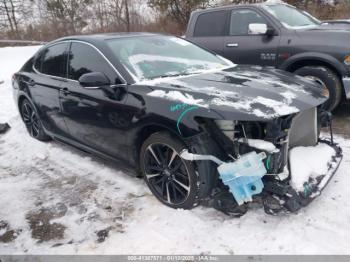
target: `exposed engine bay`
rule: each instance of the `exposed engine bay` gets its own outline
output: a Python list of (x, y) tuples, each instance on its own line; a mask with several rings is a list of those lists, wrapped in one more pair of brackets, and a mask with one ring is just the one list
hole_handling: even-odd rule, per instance
[[(210, 199), (205, 200), (207, 204), (227, 214), (234, 216), (240, 216), (244, 214), (252, 203), (262, 204), (267, 214), (276, 214), (282, 212), (295, 212), (312, 201), (324, 188), (337, 169), (342, 159), (342, 151), (333, 140), (331, 113), (314, 108), (296, 114), (290, 115), (265, 122), (230, 121), (222, 120), (203, 120), (202, 125), (206, 135), (213, 139), (217, 145), (218, 150), (209, 155), (198, 154), (197, 152), (204, 152), (200, 148), (204, 142), (197, 138), (190, 141), (193, 149), (191, 153), (186, 150), (182, 152), (181, 157), (189, 161), (196, 161), (199, 165), (204, 161), (211, 161), (216, 167), (219, 182)], [(325, 159), (326, 170), (319, 171), (311, 170), (307, 177), (298, 177), (298, 173), (293, 174), (290, 170), (298, 170), (297, 165), (301, 163), (292, 158), (291, 151), (295, 149), (305, 149), (312, 153), (319, 145), (323, 145), (330, 152)], [(320, 128), (329, 128), (329, 139), (320, 140)], [(294, 177), (300, 185), (293, 181)]]

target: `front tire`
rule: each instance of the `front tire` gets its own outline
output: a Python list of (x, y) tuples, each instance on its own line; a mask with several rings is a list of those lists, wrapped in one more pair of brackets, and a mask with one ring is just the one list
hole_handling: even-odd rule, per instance
[(24, 99), (21, 104), (20, 107), (20, 111), (22, 119), (26, 127), (29, 134), (34, 138), (40, 141), (46, 141), (50, 140), (50, 137), (46, 135), (44, 129), (43, 129), (41, 121), (33, 105), (28, 99)]
[(165, 132), (160, 132), (152, 135), (143, 143), (140, 154), (140, 165), (142, 173), (147, 184), (151, 191), (158, 200), (169, 207), (175, 208), (190, 209), (194, 207), (198, 202), (199, 186), (198, 177), (193, 163), (188, 161), (183, 160), (180, 156), (181, 151), (187, 147), (178, 139)]
[(323, 104), (323, 109), (330, 111), (334, 110), (337, 107), (341, 100), (342, 94), (342, 85), (340, 80), (336, 73), (330, 69), (326, 67), (320, 66), (305, 66), (295, 71), (294, 73), (301, 76), (315, 80), (317, 82), (319, 82), (323, 89), (323, 93), (326, 95), (329, 95), (329, 99)]

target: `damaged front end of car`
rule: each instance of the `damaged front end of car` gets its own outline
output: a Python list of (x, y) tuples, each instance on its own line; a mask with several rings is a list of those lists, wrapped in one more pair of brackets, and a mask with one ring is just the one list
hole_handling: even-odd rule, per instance
[[(266, 121), (238, 121), (203, 119), (197, 119), (204, 132), (197, 136), (186, 139), (190, 150), (184, 150), (180, 156), (187, 161), (194, 161), (200, 169), (201, 163), (209, 161), (215, 166), (218, 182), (210, 197), (202, 200), (202, 204), (206, 204), (232, 216), (242, 216), (251, 204), (262, 204), (267, 214), (277, 214), (283, 212), (296, 212), (302, 207), (308, 205), (313, 199), (319, 195), (336, 171), (342, 159), (342, 150), (333, 140), (331, 114), (314, 107), (300, 112)], [(329, 139), (320, 139), (320, 132), (322, 128), (329, 128)], [(211, 154), (200, 154), (209, 151), (205, 148), (210, 142)]]

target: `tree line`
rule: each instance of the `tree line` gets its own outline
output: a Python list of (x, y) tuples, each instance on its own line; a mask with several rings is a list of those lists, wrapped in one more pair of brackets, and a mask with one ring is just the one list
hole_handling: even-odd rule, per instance
[[(164, 32), (176, 34), (182, 34), (186, 28), (191, 12), (196, 9), (213, 7), (220, 5), (263, 2), (259, 0), (136, 0), (0, 0), (0, 39), (18, 39), (48, 41), (62, 36), (74, 34), (139, 31)], [(295, 5), (302, 9), (306, 10), (322, 19), (345, 18), (350, 10), (350, 0), (341, 1), (319, 0), (287, 0), (288, 3)]]

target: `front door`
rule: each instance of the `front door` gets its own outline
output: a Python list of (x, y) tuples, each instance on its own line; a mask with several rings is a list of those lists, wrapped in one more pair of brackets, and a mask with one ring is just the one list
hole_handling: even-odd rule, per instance
[(68, 82), (63, 85), (60, 94), (61, 105), (70, 134), (73, 139), (86, 146), (115, 157), (125, 158), (124, 141), (124, 132), (122, 124), (123, 113), (126, 96), (114, 97), (103, 88), (97, 86), (92, 89), (88, 89), (81, 86), (78, 80), (84, 74), (92, 72), (100, 72), (105, 74), (109, 79), (112, 85), (118, 88), (119, 79), (117, 74), (112, 67), (95, 48), (87, 44), (80, 42), (72, 42), (68, 57)]
[(252, 9), (244, 8), (239, 8), (231, 11), (230, 25), (228, 34), (225, 38), (224, 43), (224, 49), (225, 57), (238, 64), (246, 64), (268, 66), (276, 66), (277, 60), (277, 52), (280, 39), (278, 35), (271, 36), (265, 35), (253, 35), (249, 33), (249, 24), (259, 23), (260, 24), (265, 24), (269, 27), (272, 27), (271, 23), (261, 14)]

